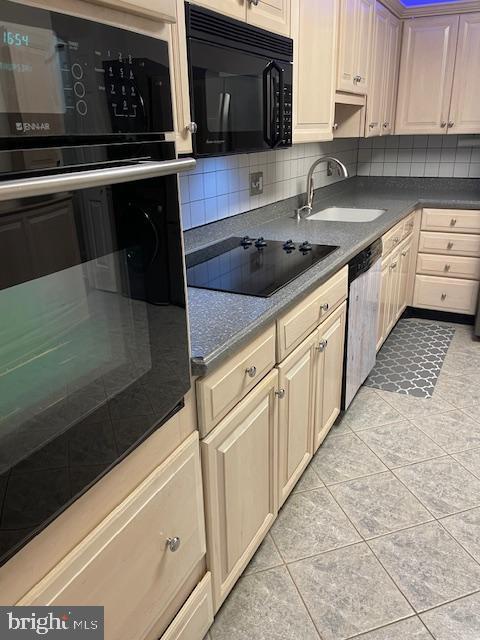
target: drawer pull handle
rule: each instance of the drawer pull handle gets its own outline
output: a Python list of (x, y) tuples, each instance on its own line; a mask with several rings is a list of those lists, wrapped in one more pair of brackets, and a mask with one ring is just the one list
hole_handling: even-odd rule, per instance
[(245, 371), (247, 375), (251, 378), (254, 378), (257, 372), (257, 370), (255, 366), (250, 366), (252, 367), (248, 367)]
[(323, 352), (326, 348), (328, 344), (328, 340), (320, 340), (319, 345), (318, 343), (317, 349), (319, 352)]
[(457, 219), (456, 218), (452, 218), (450, 222), (450, 226), (455, 226), (457, 222)]
[(451, 265), (449, 264), (445, 264), (444, 270), (447, 272), (449, 272), (451, 268)]
[(395, 262), (391, 264), (390, 267), (391, 270), (395, 269), (397, 266), (397, 262)]
[(406, 251), (402, 251), (402, 256), (405, 257), (407, 255), (407, 251), (405, 250)]
[(441, 296), (441, 300), (444, 301), (446, 299), (447, 295), (446, 293), (442, 293)]
[(452, 249), (454, 245), (455, 244), (451, 241), (449, 241), (447, 245), (447, 249)]
[(179, 548), (181, 543), (180, 537), (176, 536), (175, 537), (171, 537), (167, 538), (167, 545), (168, 549), (172, 552), (176, 552)]
[(329, 310), (329, 303), (324, 303), (320, 305), (320, 309), (325, 312)]
[(279, 399), (283, 399), (285, 396), (285, 389), (280, 389), (277, 391), (275, 391), (275, 396)]
[(393, 243), (394, 245), (399, 244), (397, 243), (401, 240), (400, 239), (399, 237), (395, 237), (394, 239), (393, 237)]

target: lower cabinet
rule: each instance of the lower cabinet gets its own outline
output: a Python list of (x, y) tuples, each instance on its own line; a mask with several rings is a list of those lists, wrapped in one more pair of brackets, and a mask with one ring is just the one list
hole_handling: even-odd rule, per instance
[(201, 470), (198, 440), (198, 434), (194, 433), (123, 502), (26, 595), (16, 604), (29, 606), (46, 605), (100, 605), (105, 607), (105, 639), (130, 638), (134, 640), (155, 640), (161, 635), (205, 574), (205, 556), (206, 552)]
[(317, 356), (315, 386), (314, 452), (316, 451), (328, 433), (340, 412), (341, 403), (346, 317), (346, 301), (325, 321), (321, 324), (318, 330)]
[(279, 407), (279, 505), (281, 506), (304, 471), (312, 456), (312, 448), (314, 413), (314, 388), (317, 363), (318, 331), (315, 332), (278, 366), (280, 399)]
[(161, 637), (161, 640), (200, 640), (204, 637), (212, 623), (214, 618), (211, 584), (211, 574), (208, 572), (192, 593), (169, 627)]
[(273, 370), (201, 441), (201, 448), (204, 479), (208, 552), (208, 567), (212, 574), (214, 609), (218, 609), (255, 552), (276, 517), (278, 506), (278, 372)]

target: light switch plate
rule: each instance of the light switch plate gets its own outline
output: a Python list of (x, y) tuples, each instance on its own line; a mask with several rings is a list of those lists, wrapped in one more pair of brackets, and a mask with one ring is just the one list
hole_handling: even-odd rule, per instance
[(263, 172), (254, 172), (250, 174), (250, 196), (261, 195), (263, 192)]

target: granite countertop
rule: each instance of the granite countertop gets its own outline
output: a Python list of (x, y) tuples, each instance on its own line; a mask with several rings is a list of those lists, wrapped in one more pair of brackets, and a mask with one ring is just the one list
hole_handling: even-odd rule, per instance
[(421, 206), (444, 208), (480, 208), (480, 179), (400, 178), (366, 178), (354, 177), (315, 191), (314, 212), (331, 206), (386, 209), (385, 213), (370, 223), (349, 223), (305, 220), (297, 221), (292, 217), (296, 207), (304, 203), (300, 196), (185, 232), (185, 248), (188, 253), (230, 236), (263, 236), (267, 239), (300, 242), (308, 239), (312, 243), (336, 245), (340, 248), (267, 299), (193, 288), (188, 288), (192, 362), (193, 375), (205, 375), (274, 321), (282, 313), (294, 305), (350, 261), (353, 257), (412, 211)]

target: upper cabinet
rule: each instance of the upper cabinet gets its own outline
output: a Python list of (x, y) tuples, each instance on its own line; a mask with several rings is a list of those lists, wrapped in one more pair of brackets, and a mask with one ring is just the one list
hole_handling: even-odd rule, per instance
[(246, 21), (250, 24), (277, 33), (287, 36), (290, 36), (290, 8), (291, 0), (194, 0), (194, 4), (206, 7), (217, 12), (239, 20)]
[(460, 17), (452, 97), (448, 122), (449, 126), (448, 131), (456, 134), (469, 133), (480, 133), (480, 13), (465, 14)]
[(377, 4), (375, 11), (375, 32), (372, 65), (372, 77), (367, 104), (366, 127), (365, 137), (385, 135), (392, 133), (398, 73), (400, 40), (400, 21), (381, 5)]
[(176, 18), (176, 0), (90, 0), (96, 4), (111, 7), (115, 9), (129, 12), (137, 15), (150, 17), (169, 22), (174, 22)]
[[(459, 22), (459, 17), (455, 15), (428, 17), (409, 20), (405, 24), (404, 29), (395, 132), (399, 134), (437, 134), (446, 133), (449, 128), (449, 112), (454, 72), (456, 46)], [(478, 96), (480, 91), (477, 87), (470, 90)], [(471, 71), (475, 65), (480, 65), (478, 59), (472, 62)], [(477, 84), (471, 77), (470, 82)], [(477, 41), (480, 30), (477, 29)], [(477, 121), (480, 119), (477, 109)], [(477, 42), (477, 52), (480, 46)]]
[(335, 77), (339, 0), (292, 0), (292, 29), (291, 34), (294, 41), (294, 104), (293, 139), (294, 143), (302, 143), (329, 140), (333, 138), (332, 130), (334, 113)]
[(286, 36), (290, 36), (290, 4), (291, 0), (246, 0), (247, 10), (247, 22), (258, 27), (281, 34)]
[(374, 28), (375, 0), (341, 0), (340, 7), (340, 24), (338, 69), (337, 90), (360, 94), (367, 94), (369, 90), (370, 78), (371, 56)]
[(247, 0), (195, 0), (194, 4), (196, 4), (210, 9), (217, 12), (239, 20), (245, 20), (246, 16), (246, 6)]

